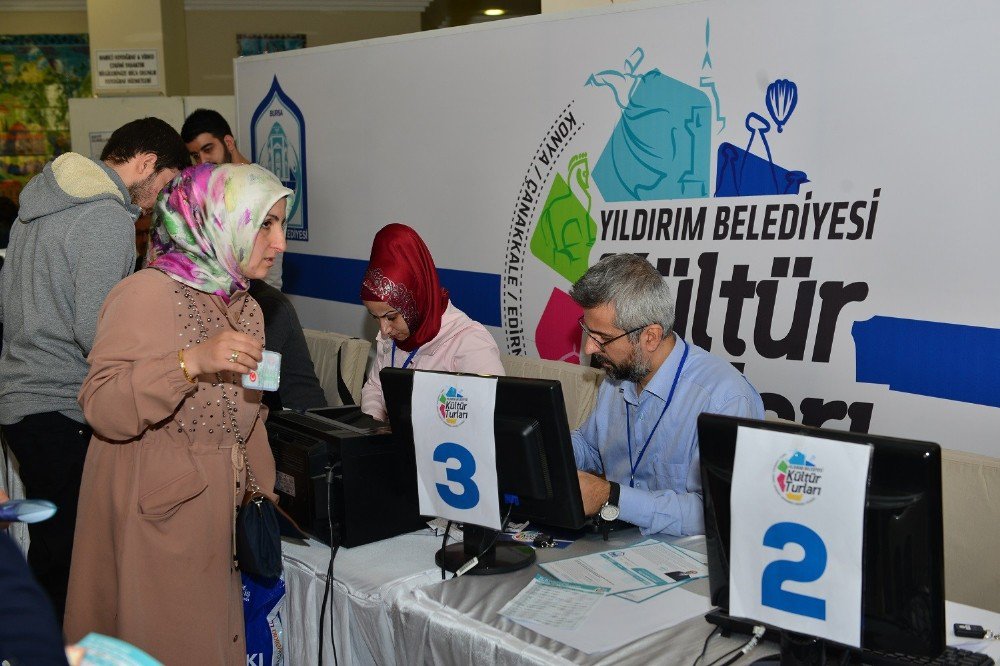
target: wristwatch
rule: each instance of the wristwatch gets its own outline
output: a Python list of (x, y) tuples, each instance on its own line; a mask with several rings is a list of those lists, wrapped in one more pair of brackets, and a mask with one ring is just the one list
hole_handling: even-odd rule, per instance
[(610, 524), (619, 518), (620, 513), (620, 509), (618, 505), (620, 496), (620, 485), (614, 482), (610, 482), (610, 489), (608, 501), (600, 508), (598, 513), (600, 520), (602, 533), (605, 540), (608, 540), (608, 536), (610, 529)]

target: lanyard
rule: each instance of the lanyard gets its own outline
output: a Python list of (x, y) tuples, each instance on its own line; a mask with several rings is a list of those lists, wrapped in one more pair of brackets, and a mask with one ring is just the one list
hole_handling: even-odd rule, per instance
[(671, 386), (666, 402), (660, 415), (649, 434), (645, 443), (639, 452), (638, 458), (633, 461), (631, 434), (631, 428), (629, 408), (629, 403), (625, 401), (627, 433), (627, 438), (629, 457), (631, 467), (630, 482), (630, 487), (634, 488), (634, 479), (635, 473), (643, 457), (660, 422), (671, 404), (678, 381), (688, 355), (689, 347), (685, 341), (685, 348)]
[[(406, 369), (411, 363), (414, 357), (419, 349), (419, 347), (411, 351), (403, 363), (402, 369)], [(392, 344), (391, 362), (391, 366), (395, 368), (395, 360), (396, 344), (394, 340)]]

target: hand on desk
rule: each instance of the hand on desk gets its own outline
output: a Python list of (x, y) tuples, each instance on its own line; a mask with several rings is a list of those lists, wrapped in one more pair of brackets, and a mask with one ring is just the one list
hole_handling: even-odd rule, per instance
[(585, 515), (590, 516), (595, 515), (608, 500), (610, 496), (610, 483), (604, 478), (585, 472), (578, 470), (578, 476), (584, 508)]

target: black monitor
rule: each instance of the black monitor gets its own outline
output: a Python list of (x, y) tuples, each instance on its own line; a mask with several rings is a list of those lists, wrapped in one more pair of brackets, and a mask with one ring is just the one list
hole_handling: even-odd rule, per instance
[[(940, 446), (933, 443), (808, 427), (792, 423), (780, 423), (704, 414), (700, 415), (698, 425), (711, 601), (723, 612), (707, 619), (718, 624), (728, 623), (730, 542), (731, 511), (730, 494), (738, 428), (747, 427), (869, 445), (873, 446), (864, 512), (862, 563), (862, 613), (861, 644), (863, 649), (935, 657), (946, 649), (941, 462)], [(783, 649), (811, 644), (803, 653), (821, 654), (824, 649), (843, 652), (847, 648), (800, 636), (788, 636), (787, 632), (781, 634)]]
[[(528, 520), (546, 525), (573, 530), (583, 528), (586, 523), (561, 384), (553, 380), (507, 377), (498, 377), (494, 416), (497, 475), (501, 515), (516, 521)], [(473, 557), (478, 557), (479, 564), (467, 572), (473, 574), (501, 573), (522, 568), (535, 561), (534, 551), (530, 546), (497, 542), (498, 533), (494, 530), (467, 524), (463, 527), (464, 543), (451, 545), (439, 551), (436, 557), (438, 564), (451, 571), (456, 571)], [(417, 483), (411, 414), (411, 399), (414, 369), (385, 368), (379, 373), (393, 435), (400, 447), (408, 453), (414, 495)], [(460, 377), (459, 373), (434, 373)]]

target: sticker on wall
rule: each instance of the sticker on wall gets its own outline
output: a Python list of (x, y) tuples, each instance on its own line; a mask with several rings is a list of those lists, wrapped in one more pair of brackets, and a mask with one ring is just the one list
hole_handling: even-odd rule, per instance
[(275, 75), (270, 88), (254, 112), (251, 121), (251, 151), (254, 161), (275, 174), (283, 184), (294, 192), (287, 214), (286, 238), (293, 240), (308, 241), (308, 222), (305, 120), (299, 108), (283, 90)]

